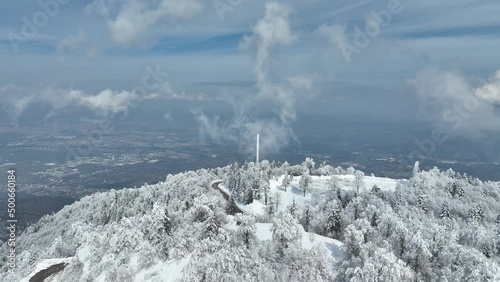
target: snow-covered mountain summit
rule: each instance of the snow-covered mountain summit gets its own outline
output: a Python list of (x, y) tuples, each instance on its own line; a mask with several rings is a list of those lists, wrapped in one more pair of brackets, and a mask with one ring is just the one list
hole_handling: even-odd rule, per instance
[[(484, 182), (450, 171), (442, 172), (436, 169), (420, 172), (416, 165), (412, 179), (400, 180), (367, 176), (351, 167), (347, 169), (336, 168), (326, 165), (316, 166), (313, 160), (307, 159), (302, 165), (276, 164), (267, 162), (236, 164), (221, 168), (169, 175), (164, 182), (135, 189), (114, 190), (86, 197), (53, 215), (45, 216), (17, 238), (17, 260), (15, 273), (8, 273), (6, 261), (1, 261), (0, 281), (80, 281), (500, 281), (499, 259), (500, 183)], [(0, 248), (4, 254), (7, 250), (7, 243)]]

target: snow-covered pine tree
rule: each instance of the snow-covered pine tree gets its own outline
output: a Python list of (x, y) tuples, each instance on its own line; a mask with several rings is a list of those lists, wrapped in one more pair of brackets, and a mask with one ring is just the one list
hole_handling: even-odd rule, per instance
[(306, 158), (302, 164), (304, 168), (305, 172), (306, 170), (308, 174), (311, 175), (314, 173), (315, 163), (313, 159), (311, 158)]
[(303, 196), (305, 197), (307, 191), (308, 191), (311, 180), (311, 178), (308, 171), (304, 171), (304, 172), (301, 176), (299, 183), (300, 188), (303, 190)]
[(294, 197), (292, 202), (288, 208), (288, 213), (290, 213), (291, 214), (293, 218), (297, 218), (297, 214), (298, 206), (296, 202), (296, 200)]
[(268, 197), (268, 203), (265, 208), (266, 214), (270, 216), (271, 218), (275, 214), (277, 210), (275, 197), (274, 194), (270, 194)]
[(268, 200), (269, 196), (270, 186), (269, 179), (265, 178), (261, 178), (260, 185), (260, 190), (263, 192), (264, 196), (264, 204), (267, 205), (268, 205)]
[(484, 215), (482, 207), (478, 204), (473, 204), (472, 208), (469, 211), (469, 219), (470, 219), (476, 222), (482, 222), (484, 218)]
[(255, 232), (256, 234), (255, 218), (252, 216), (240, 214), (238, 214), (237, 217), (237, 222), (239, 222), (237, 233), (239, 238), (248, 250), (254, 247), (256, 243), (257, 238)]
[(283, 215), (275, 220), (272, 226), (272, 234), (273, 244), (277, 253), (280, 258), (283, 258), (287, 249), (291, 247), (296, 248), (300, 237), (300, 231), (294, 218), (290, 213), (283, 213)]
[(289, 178), (288, 172), (285, 171), (285, 173), (282, 180), (282, 187), (283, 187), (285, 191), (287, 191), (287, 187), (290, 185), (291, 181), (290, 176)]
[(451, 218), (450, 212), (450, 208), (448, 202), (445, 201), (442, 206), (441, 209), (439, 217), (443, 219), (448, 218), (448, 219)]
[(420, 194), (417, 200), (417, 207), (419, 207), (424, 211), (426, 212), (429, 211), (428, 200), (428, 196), (426, 194), (422, 194), (421, 196)]
[(357, 194), (359, 194), (360, 189), (364, 189), (365, 188), (364, 179), (364, 173), (361, 171), (357, 170), (354, 174), (355, 178), (354, 180), (354, 184), (356, 191)]
[(231, 195), (228, 200), (226, 205), (226, 209), (225, 209), (227, 214), (231, 215), (235, 215), (235, 214), (240, 212), (239, 208), (236, 205), (236, 203), (234, 197)]
[(325, 228), (326, 230), (326, 234), (330, 237), (336, 239), (340, 239), (342, 236), (342, 221), (341, 212), (342, 214), (341, 205), (335, 200), (331, 203), (329, 211)]
[(310, 205), (306, 205), (304, 208), (303, 212), (302, 219), (301, 221), (305, 231), (307, 232), (310, 230), (312, 218), (312, 214), (311, 207)]

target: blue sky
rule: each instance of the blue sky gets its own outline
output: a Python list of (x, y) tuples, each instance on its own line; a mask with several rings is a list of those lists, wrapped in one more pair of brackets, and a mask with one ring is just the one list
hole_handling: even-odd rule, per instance
[[(478, 97), (487, 105), (488, 118), (496, 120), (500, 98), (495, 72), (499, 69), (498, 54), (500, 47), (500, 4), (495, 0), (475, 1), (464, 0), (446, 1), (373, 0), (358, 1), (294, 0), (278, 2), (261, 0), (249, 1), (150, 0), (146, 1), (126, 0), (41, 0), (57, 10), (50, 16), (37, 1), (20, 0), (4, 2), (0, 22), (0, 98), (12, 119), (18, 118), (27, 104), (37, 101), (49, 103), (56, 110), (75, 104), (108, 114), (113, 112), (110, 107), (122, 107), (133, 100), (166, 98), (172, 105), (177, 100), (226, 100), (237, 109), (245, 106), (235, 105), (235, 97), (243, 96), (246, 103), (274, 103), (283, 120), (285, 112), (293, 117), (296, 111), (304, 111), (341, 114), (353, 110), (368, 116), (387, 115), (388, 109), (402, 118), (421, 119), (426, 118), (415, 105), (436, 101), (422, 92), (422, 88), (431, 90), (449, 82), (423, 81), (417, 79), (422, 72), (437, 69), (444, 79), (456, 78), (464, 81), (469, 95)], [(375, 24), (373, 13), (390, 13), (390, 19), (386, 24), (378, 23), (379, 32), (347, 60), (342, 48), (356, 46), (356, 28), (366, 32), (366, 26)], [(162, 77), (161, 86), (142, 93), (134, 92), (148, 74), (147, 67), (159, 66), (168, 77)], [(49, 21), (42, 26), (37, 26), (33, 37), (23, 34), (24, 18), (32, 24), (37, 16), (43, 21), (43, 12)], [(22, 44), (13, 49), (12, 35), (25, 38)], [(444, 104), (460, 98), (437, 99)], [(258, 22), (272, 31), (257, 30)], [(276, 10), (270, 11), (270, 3), (277, 3)], [(223, 12), (217, 10), (216, 5), (227, 9)], [(488, 91), (477, 92), (483, 85)], [(391, 8), (397, 7), (397, 13), (391, 13)], [(295, 89), (297, 83), (305, 89)], [(245, 38), (251, 41), (245, 47)], [(121, 90), (128, 93), (120, 96)]]

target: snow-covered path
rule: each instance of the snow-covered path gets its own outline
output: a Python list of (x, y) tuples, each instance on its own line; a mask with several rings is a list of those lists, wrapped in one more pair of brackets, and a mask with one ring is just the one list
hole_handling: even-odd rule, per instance
[(40, 282), (57, 281), (57, 277), (60, 272), (65, 268), (72, 258), (70, 257), (68, 258), (62, 258), (48, 259), (41, 261), (43, 262), (38, 263), (34, 271), (29, 275), (19, 282)]

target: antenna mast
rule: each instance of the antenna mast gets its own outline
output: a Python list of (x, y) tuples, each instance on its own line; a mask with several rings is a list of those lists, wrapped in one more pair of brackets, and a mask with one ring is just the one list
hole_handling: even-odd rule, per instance
[(259, 134), (257, 134), (256, 139), (256, 163), (260, 162), (259, 161), (259, 141), (260, 143), (259, 138)]

